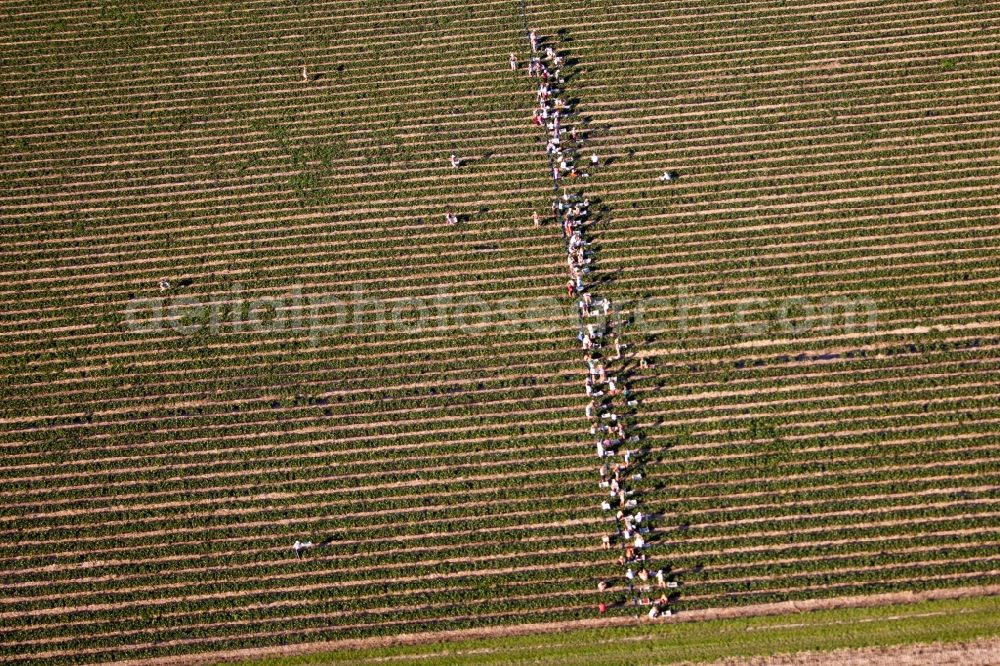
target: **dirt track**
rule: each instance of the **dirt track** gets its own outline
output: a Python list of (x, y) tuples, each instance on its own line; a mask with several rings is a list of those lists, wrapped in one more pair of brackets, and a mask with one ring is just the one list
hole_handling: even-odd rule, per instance
[(806, 652), (768, 657), (759, 657), (747, 659), (729, 659), (713, 662), (712, 666), (833, 666), (854, 666), (882, 664), (896, 666), (926, 666), (932, 664), (936, 666), (988, 666), (1000, 663), (1000, 639), (993, 638), (967, 642), (924, 644), (883, 648), (845, 649), (826, 652)]

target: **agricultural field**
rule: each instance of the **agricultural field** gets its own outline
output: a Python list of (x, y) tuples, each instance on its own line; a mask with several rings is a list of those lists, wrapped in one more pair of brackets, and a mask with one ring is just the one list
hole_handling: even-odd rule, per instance
[(719, 666), (749, 664), (753, 666), (855, 664), (923, 664), (975, 666), (994, 665), (1000, 645), (996, 622), (1000, 596), (960, 599), (943, 599), (905, 604), (823, 610), (805, 614), (749, 617), (662, 623), (646, 623), (642, 626), (608, 626), (551, 633), (452, 641), (447, 644), (403, 645), (331, 651), (295, 656), (258, 656), (252, 661), (236, 662), (248, 666), (290, 666), (393, 663), (438, 666), (518, 666), (543, 663), (620, 666), (639, 663), (680, 664), (704, 663)]
[[(85, 663), (221, 652), (520, 624), (594, 621), (602, 600), (611, 624), (638, 612), (621, 604), (621, 568), (599, 544), (610, 529), (597, 484), (572, 303), (565, 298), (565, 251), (555, 226), (532, 226), (532, 211), (546, 212), (554, 194), (542, 134), (530, 124), (536, 83), (506, 64), (510, 51), (527, 58), (526, 24), (558, 43), (569, 59), (567, 88), (600, 163), (584, 186), (603, 214), (593, 230), (602, 292), (625, 307), (644, 463), (639, 493), (654, 524), (649, 555), (681, 585), (670, 603), (676, 614), (787, 601), (1000, 585), (1000, 308), (995, 292), (1000, 279), (1000, 68), (997, 63), (1000, 5), (982, 0), (713, 1), (694, 6), (671, 2), (283, 1), (0, 0), (0, 313), (0, 663)], [(297, 539), (317, 544), (298, 560), (290, 547)]]

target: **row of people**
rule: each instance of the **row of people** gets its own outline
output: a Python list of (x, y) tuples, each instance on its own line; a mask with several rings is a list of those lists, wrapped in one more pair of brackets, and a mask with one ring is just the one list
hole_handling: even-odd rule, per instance
[[(547, 130), (546, 150), (550, 160), (553, 180), (557, 185), (564, 178), (574, 179), (587, 176), (576, 164), (577, 152), (575, 146), (567, 146), (563, 137), (567, 135), (566, 120), (572, 116), (573, 110), (570, 103), (562, 97), (564, 80), (561, 70), (565, 63), (563, 57), (552, 47), (546, 47), (543, 54), (537, 56), (538, 51), (534, 51), (527, 69), (528, 76), (539, 80), (539, 86), (536, 93), (537, 107), (532, 115), (532, 123)], [(569, 139), (575, 143), (578, 135), (575, 127), (568, 130)]]
[[(626, 568), (625, 581), (630, 587), (634, 575), (632, 564), (643, 563), (640, 578), (647, 575), (645, 565), (649, 526), (630, 485), (643, 477), (634, 468), (633, 451), (625, 445), (639, 440), (628, 432), (628, 407), (636, 406), (621, 375), (609, 373), (606, 362), (621, 362), (625, 346), (621, 342), (618, 325), (607, 324), (614, 311), (610, 299), (597, 297), (588, 283), (595, 266), (595, 258), (587, 233), (591, 223), (590, 201), (582, 193), (565, 191), (552, 201), (552, 216), (562, 232), (567, 254), (567, 296), (578, 300), (580, 326), (577, 335), (587, 370), (584, 387), (588, 401), (585, 410), (601, 464), (599, 486), (608, 496), (600, 505), (607, 511), (615, 511), (615, 534), (602, 537), (602, 546), (611, 549), (613, 541), (621, 547), (620, 564)], [(538, 104), (532, 115), (532, 124), (546, 128), (546, 151), (551, 162), (553, 180), (558, 186), (563, 179), (587, 177), (578, 163), (582, 137), (575, 127), (573, 109), (562, 96), (564, 57), (551, 45), (540, 55), (538, 34), (533, 31), (528, 35), (533, 50), (526, 73), (540, 82), (535, 96)], [(535, 226), (541, 226), (542, 221), (536, 210), (531, 217)], [(652, 609), (658, 617), (665, 598)], [(511, 54), (511, 69), (516, 69), (516, 54)], [(589, 163), (595, 167), (600, 161), (593, 154)], [(614, 348), (614, 357), (607, 353)]]

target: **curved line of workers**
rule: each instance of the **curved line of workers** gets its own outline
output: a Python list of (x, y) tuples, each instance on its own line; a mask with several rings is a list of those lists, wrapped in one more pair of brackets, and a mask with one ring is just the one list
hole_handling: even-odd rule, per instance
[[(632, 606), (648, 605), (650, 618), (670, 615), (667, 592), (655, 600), (650, 599), (654, 583), (661, 590), (677, 586), (676, 582), (668, 581), (662, 569), (651, 574), (647, 567), (648, 518), (642, 513), (629, 485), (642, 479), (642, 474), (635, 470), (632, 451), (625, 445), (638, 442), (640, 437), (628, 434), (625, 417), (617, 413), (616, 401), (628, 408), (638, 405), (624, 381), (609, 373), (605, 362), (621, 362), (626, 345), (622, 344), (618, 330), (621, 324), (609, 325), (609, 317), (614, 311), (610, 299), (598, 297), (588, 285), (587, 276), (592, 272), (594, 256), (585, 232), (591, 223), (590, 201), (582, 193), (565, 191), (552, 202), (552, 217), (560, 227), (566, 245), (568, 277), (566, 295), (577, 300), (580, 321), (577, 337), (587, 369), (584, 390), (588, 401), (585, 410), (598, 457), (601, 461), (599, 487), (608, 497), (600, 504), (603, 511), (615, 511), (615, 534), (602, 537), (602, 546), (609, 550), (615, 542), (623, 549), (616, 562), (625, 569), (624, 580)], [(561, 97), (564, 80), (561, 71), (566, 60), (550, 45), (540, 54), (540, 40), (536, 31), (529, 31), (532, 55), (527, 68), (528, 76), (540, 81), (531, 122), (546, 129), (546, 150), (551, 162), (553, 182), (558, 186), (562, 180), (589, 177), (575, 163), (583, 137), (572, 124), (573, 110)], [(543, 219), (536, 212), (531, 216), (535, 226), (541, 226)], [(510, 58), (511, 70), (517, 70), (517, 56), (512, 53)], [(608, 582), (598, 581), (598, 591), (608, 590)], [(596, 167), (600, 160), (593, 154), (589, 162)], [(597, 608), (603, 614), (608, 606), (602, 601)], [(613, 347), (615, 356), (606, 355)], [(618, 455), (621, 459), (609, 464)]]
[[(578, 298), (580, 326), (577, 336), (587, 368), (584, 390), (589, 401), (584, 412), (590, 423), (590, 434), (597, 437), (594, 447), (601, 462), (599, 487), (609, 494), (600, 507), (607, 512), (615, 511), (615, 534), (602, 536), (602, 547), (612, 549), (612, 537), (623, 549), (616, 562), (626, 568), (624, 577), (632, 606), (648, 605), (650, 619), (671, 615), (667, 593), (654, 600), (650, 599), (654, 580), (658, 590), (676, 588), (678, 584), (667, 579), (661, 568), (651, 575), (646, 565), (647, 538), (651, 530), (627, 484), (642, 480), (642, 474), (634, 470), (632, 451), (623, 445), (640, 441), (637, 435), (628, 436), (624, 418), (618, 415), (613, 405), (617, 398), (627, 407), (637, 406), (625, 382), (608, 374), (604, 361), (621, 361), (626, 345), (622, 344), (618, 332), (622, 324), (608, 325), (608, 318), (613, 309), (609, 299), (596, 297), (584, 279), (593, 270), (593, 254), (584, 232), (590, 223), (590, 202), (581, 192), (565, 192), (552, 201), (552, 217), (560, 227), (566, 246), (569, 278), (566, 288), (569, 298)], [(538, 104), (530, 122), (547, 130), (546, 150), (552, 166), (552, 178), (557, 187), (562, 180), (589, 177), (575, 163), (583, 136), (573, 125), (566, 127), (566, 119), (574, 116), (571, 106), (560, 97), (564, 59), (553, 47), (546, 47), (541, 56), (539, 35), (533, 30), (528, 33), (532, 54), (527, 70), (527, 75), (540, 81), (536, 97)], [(297, 541), (292, 545), (296, 558), (315, 546), (311, 541)], [(679, 176), (668, 170), (658, 180), (671, 183)], [(448, 210), (445, 216), (448, 225), (458, 224), (459, 217)], [(454, 169), (461, 167), (462, 160), (452, 153), (448, 161)], [(519, 69), (517, 55), (510, 53), (511, 71)], [(541, 226), (543, 221), (536, 211), (531, 217), (535, 226)], [(164, 278), (160, 283), (161, 291), (169, 289), (169, 282)], [(621, 460), (609, 466), (607, 460), (621, 454)], [(609, 589), (605, 581), (598, 581), (598, 591)], [(615, 356), (604, 357), (604, 349), (615, 349)], [(308, 69), (303, 65), (302, 80), (309, 80)], [(600, 159), (592, 154), (590, 164), (597, 167)], [(603, 614), (608, 607), (602, 601), (597, 608)], [(640, 367), (647, 367), (645, 358), (640, 358)]]

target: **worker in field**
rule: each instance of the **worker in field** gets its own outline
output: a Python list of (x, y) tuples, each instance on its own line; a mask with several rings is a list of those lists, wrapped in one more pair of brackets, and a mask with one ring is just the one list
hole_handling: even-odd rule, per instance
[(644, 568), (639, 571), (638, 576), (639, 580), (644, 584), (639, 587), (643, 591), (649, 591), (650, 587), (647, 583), (648, 583), (649, 579), (648, 571)]
[(677, 174), (672, 171), (665, 171), (659, 178), (660, 181), (668, 183), (672, 182), (677, 179)]
[(518, 67), (518, 61), (515, 53), (511, 52), (509, 57), (510, 67), (512, 71), (516, 71)]
[(165, 278), (161, 278), (159, 281), (159, 290), (162, 292), (168, 291), (170, 288), (170, 282)]
[(293, 550), (295, 554), (296, 559), (301, 559), (302, 553), (306, 550), (310, 548), (314, 547), (313, 542), (309, 541), (303, 542), (296, 540), (293, 545)]
[(538, 38), (537, 34), (535, 30), (531, 30), (529, 33), (529, 39), (533, 53), (538, 51)]
[(309, 82), (310, 79), (307, 66), (304, 62), (301, 67), (301, 78), (303, 82)]
[(532, 219), (534, 227), (540, 227), (542, 222), (540, 217), (537, 211), (534, 211), (532, 215)]
[(451, 154), (449, 159), (450, 163), (453, 168), (458, 169), (461, 165), (461, 159), (457, 158), (455, 154)]

